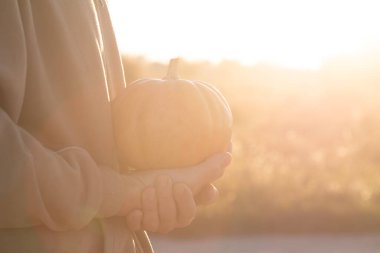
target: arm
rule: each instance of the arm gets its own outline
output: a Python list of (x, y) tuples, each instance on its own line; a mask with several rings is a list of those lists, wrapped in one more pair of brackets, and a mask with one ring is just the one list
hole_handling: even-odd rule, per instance
[(63, 230), (83, 227), (92, 219), (98, 217), (107, 217), (117, 214), (127, 198), (131, 206), (139, 207), (139, 200), (136, 196), (137, 186), (141, 188), (140, 183), (133, 179), (122, 176), (109, 169), (99, 167), (92, 158), (88, 152), (77, 147), (71, 147), (55, 152), (44, 147), (39, 141), (18, 125), (25, 90), (27, 67), (27, 46), (25, 42), (23, 22), (20, 14), (21, 6), (18, 5), (18, 1), (8, 0), (1, 0), (0, 5), (0, 156), (0, 228), (10, 228), (32, 226), (42, 224), (53, 230)]
[(0, 218), (0, 227), (22, 227), (43, 224), (53, 230), (60, 230), (80, 228), (96, 217), (108, 217), (116, 215), (126, 216), (135, 209), (143, 209), (137, 214), (132, 212), (129, 221), (136, 225), (129, 225), (138, 229), (142, 228), (154, 231), (166, 232), (175, 228), (188, 225), (194, 217), (196, 209), (193, 196), (203, 192), (207, 195), (213, 197), (213, 187), (209, 188), (211, 182), (222, 176), (224, 170), (231, 158), (230, 154), (216, 155), (198, 166), (173, 170), (165, 170), (137, 173), (130, 175), (120, 175), (109, 169), (99, 167), (85, 150), (76, 147), (72, 147), (56, 152), (46, 149), (35, 139), (15, 124), (11, 120), (4, 112), (0, 110), (0, 159), (3, 163), (0, 172), (0, 207), (2, 211)]
[(141, 183), (131, 177), (122, 176), (109, 169), (99, 167), (85, 150), (73, 147), (57, 152), (46, 149), (35, 139), (12, 122), (4, 111), (0, 109), (0, 159), (1, 163), (0, 178), (0, 209), (3, 213), (0, 217), (0, 227), (22, 227), (43, 224), (53, 230), (62, 230), (82, 227), (96, 217), (105, 217), (112, 216), (119, 212), (126, 199), (128, 199), (128, 206), (139, 207), (139, 201), (137, 193), (142, 187)]

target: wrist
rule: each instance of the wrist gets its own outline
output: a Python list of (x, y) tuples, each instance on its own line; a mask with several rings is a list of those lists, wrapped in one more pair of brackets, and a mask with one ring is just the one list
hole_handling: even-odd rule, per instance
[(102, 200), (98, 212), (98, 217), (104, 218), (114, 216), (123, 216), (129, 213), (133, 209), (137, 209), (141, 207), (141, 192), (144, 186), (141, 182), (132, 176), (119, 174), (118, 172), (108, 169), (104, 169), (102, 174), (103, 184)]

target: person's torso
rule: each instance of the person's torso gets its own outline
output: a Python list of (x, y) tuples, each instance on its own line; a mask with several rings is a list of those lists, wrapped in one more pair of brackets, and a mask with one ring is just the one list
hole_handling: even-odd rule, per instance
[[(116, 169), (116, 159), (112, 123), (112, 115), (110, 101), (124, 85), (123, 72), (106, 6), (102, 0), (31, 0), (27, 1), (18, 1), (25, 34), (27, 57), (27, 71), (24, 101), (18, 124), (36, 138), (46, 147), (55, 151), (71, 146), (76, 146), (86, 149), (98, 164)], [(124, 224), (114, 219), (95, 220), (81, 230), (60, 232), (54, 232), (42, 227), (19, 229), (0, 231), (2, 238), (15, 242), (8, 244), (24, 252), (102, 252), (107, 248), (106, 252), (135, 252), (132, 236), (128, 231)]]
[(109, 166), (114, 163), (114, 144), (109, 96), (114, 96), (115, 91), (125, 85), (120, 61), (113, 35), (105, 36), (110, 33), (111, 27), (106, 7), (101, 4), (99, 0), (94, 1), (88, 0), (73, 1), (61, 0), (52, 1), (44, 0), (30, 1), (30, 5), (20, 6), (24, 24), (27, 49), (27, 76), (23, 107), (18, 123), (48, 148), (56, 150), (70, 146), (78, 146), (88, 150), (97, 163)]

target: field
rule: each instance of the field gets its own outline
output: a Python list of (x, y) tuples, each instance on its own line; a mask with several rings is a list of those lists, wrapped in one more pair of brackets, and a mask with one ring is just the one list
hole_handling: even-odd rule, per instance
[[(260, 233), (345, 233), (350, 232), (361, 233), (376, 232), (380, 230), (380, 50), (372, 50), (358, 55), (342, 56), (328, 60), (319, 70), (294, 70), (262, 63), (252, 66), (244, 66), (234, 61), (224, 61), (217, 64), (206, 62), (188, 62), (184, 59), (179, 68), (180, 75), (186, 79), (197, 79), (211, 83), (220, 89), (229, 102), (234, 116), (233, 139), (233, 161), (222, 179), (216, 183), (221, 191), (221, 199), (217, 204), (200, 210), (197, 218), (191, 226), (185, 229), (175, 231), (172, 236), (186, 236), (197, 237), (205, 235), (244, 235)], [(143, 58), (123, 56), (127, 82), (143, 77), (164, 77), (167, 65), (161, 63), (149, 62)]]

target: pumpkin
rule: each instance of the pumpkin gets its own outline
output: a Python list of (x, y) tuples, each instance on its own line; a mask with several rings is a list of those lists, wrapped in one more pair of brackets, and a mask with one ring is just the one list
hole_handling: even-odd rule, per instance
[(178, 59), (171, 59), (166, 77), (162, 79), (150, 79), (146, 78), (135, 81), (126, 87), (113, 102), (114, 123), (115, 135), (119, 159), (123, 168), (144, 169), (165, 169), (185, 167), (198, 164), (214, 153), (225, 151), (230, 143), (232, 128), (232, 114), (228, 104), (221, 92), (211, 85), (204, 82), (180, 79), (177, 74)]

